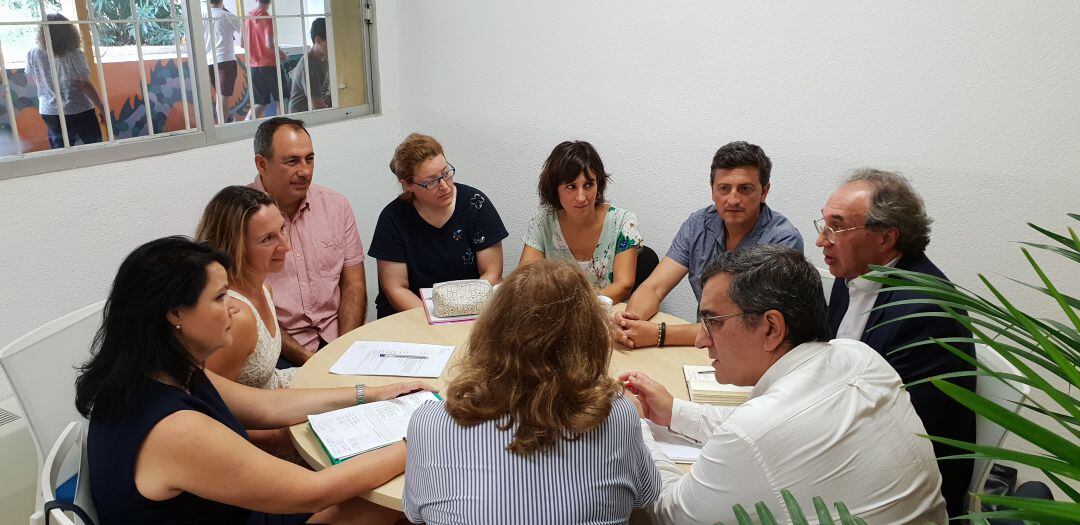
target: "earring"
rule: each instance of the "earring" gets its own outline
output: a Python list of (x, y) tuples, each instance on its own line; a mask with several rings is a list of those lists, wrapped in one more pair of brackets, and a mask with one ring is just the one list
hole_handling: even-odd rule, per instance
[(175, 329), (179, 331), (180, 329), (181, 331), (181, 325), (177, 324), (179, 325), (175, 325)]

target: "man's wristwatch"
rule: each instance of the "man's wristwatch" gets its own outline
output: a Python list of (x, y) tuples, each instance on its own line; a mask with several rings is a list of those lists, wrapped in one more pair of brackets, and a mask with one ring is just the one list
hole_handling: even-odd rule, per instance
[(356, 404), (359, 405), (366, 403), (365, 390), (365, 384), (356, 384)]

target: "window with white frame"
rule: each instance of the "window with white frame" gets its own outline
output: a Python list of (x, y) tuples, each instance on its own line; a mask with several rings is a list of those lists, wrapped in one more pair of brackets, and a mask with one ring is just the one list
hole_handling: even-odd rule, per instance
[(0, 0), (0, 178), (160, 153), (252, 136), (259, 118), (296, 113), (313, 124), (372, 113), (370, 49), (371, 0)]

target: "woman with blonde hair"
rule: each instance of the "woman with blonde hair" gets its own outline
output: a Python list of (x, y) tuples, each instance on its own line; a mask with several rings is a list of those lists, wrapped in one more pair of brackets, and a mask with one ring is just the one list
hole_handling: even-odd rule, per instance
[(611, 337), (606, 316), (584, 273), (570, 263), (542, 260), (516, 269), (496, 291), (473, 328), (457, 375), (447, 388), (446, 402), (424, 404), (410, 419), (403, 505), (407, 519), (415, 523), (627, 523), (632, 508), (650, 505), (657, 497), (661, 479), (642, 438), (638, 415), (632, 404), (621, 396), (621, 386), (607, 374), (611, 352)]
[(244, 186), (229, 186), (218, 192), (208, 204), (198, 226), (196, 239), (207, 242), (212, 248), (229, 256), (234, 262), (228, 273), (229, 289), (228, 294), (237, 312), (233, 317), (232, 344), (207, 359), (207, 368), (228, 379), (257, 388), (271, 389), (288, 387), (296, 368), (281, 370), (276, 368), (281, 352), (282, 339), (269, 286), (264, 283), (268, 274), (281, 271), (284, 267), (286, 254), (291, 246), (283, 233), (284, 219), (276, 204), (266, 193)]
[(419, 289), (432, 287), (434, 283), (463, 279), (486, 279), (494, 285), (501, 280), (503, 265), (502, 240), (509, 235), (492, 201), (480, 190), (455, 182), (456, 169), (446, 159), (441, 144), (430, 136), (412, 133), (396, 148), (390, 167), (403, 192), (380, 213), (367, 255), (378, 260), (379, 293), (376, 300), (378, 318), (422, 306)]

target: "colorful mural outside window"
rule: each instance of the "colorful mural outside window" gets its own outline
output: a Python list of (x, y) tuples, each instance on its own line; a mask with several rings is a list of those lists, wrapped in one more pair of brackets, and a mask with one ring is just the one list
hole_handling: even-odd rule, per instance
[[(186, 58), (180, 61), (184, 68), (184, 83), (182, 87), (176, 59), (144, 60), (147, 78), (147, 86), (153, 130), (157, 134), (185, 130), (184, 107), (181, 89), (186, 90), (188, 116), (192, 130), (196, 129), (196, 100)], [(116, 140), (149, 135), (147, 119), (137, 61), (101, 63), (105, 78), (114, 136)], [(26, 153), (50, 149), (46, 127), (38, 112), (38, 98), (36, 86), (26, 76), (22, 68), (6, 70), (17, 121), (19, 135)], [(224, 111), (236, 121), (243, 120), (250, 106), (250, 93), (247, 87), (247, 69), (242, 57), (238, 56), (238, 73), (233, 95), (227, 98)], [(0, 95), (0, 143), (12, 139), (12, 128), (4, 97)], [(293, 54), (282, 65), (286, 77), (301, 57)], [(288, 100), (289, 84), (284, 82), (285, 99)], [(272, 106), (265, 116), (272, 116), (278, 112)], [(108, 137), (103, 124), (102, 137)]]

